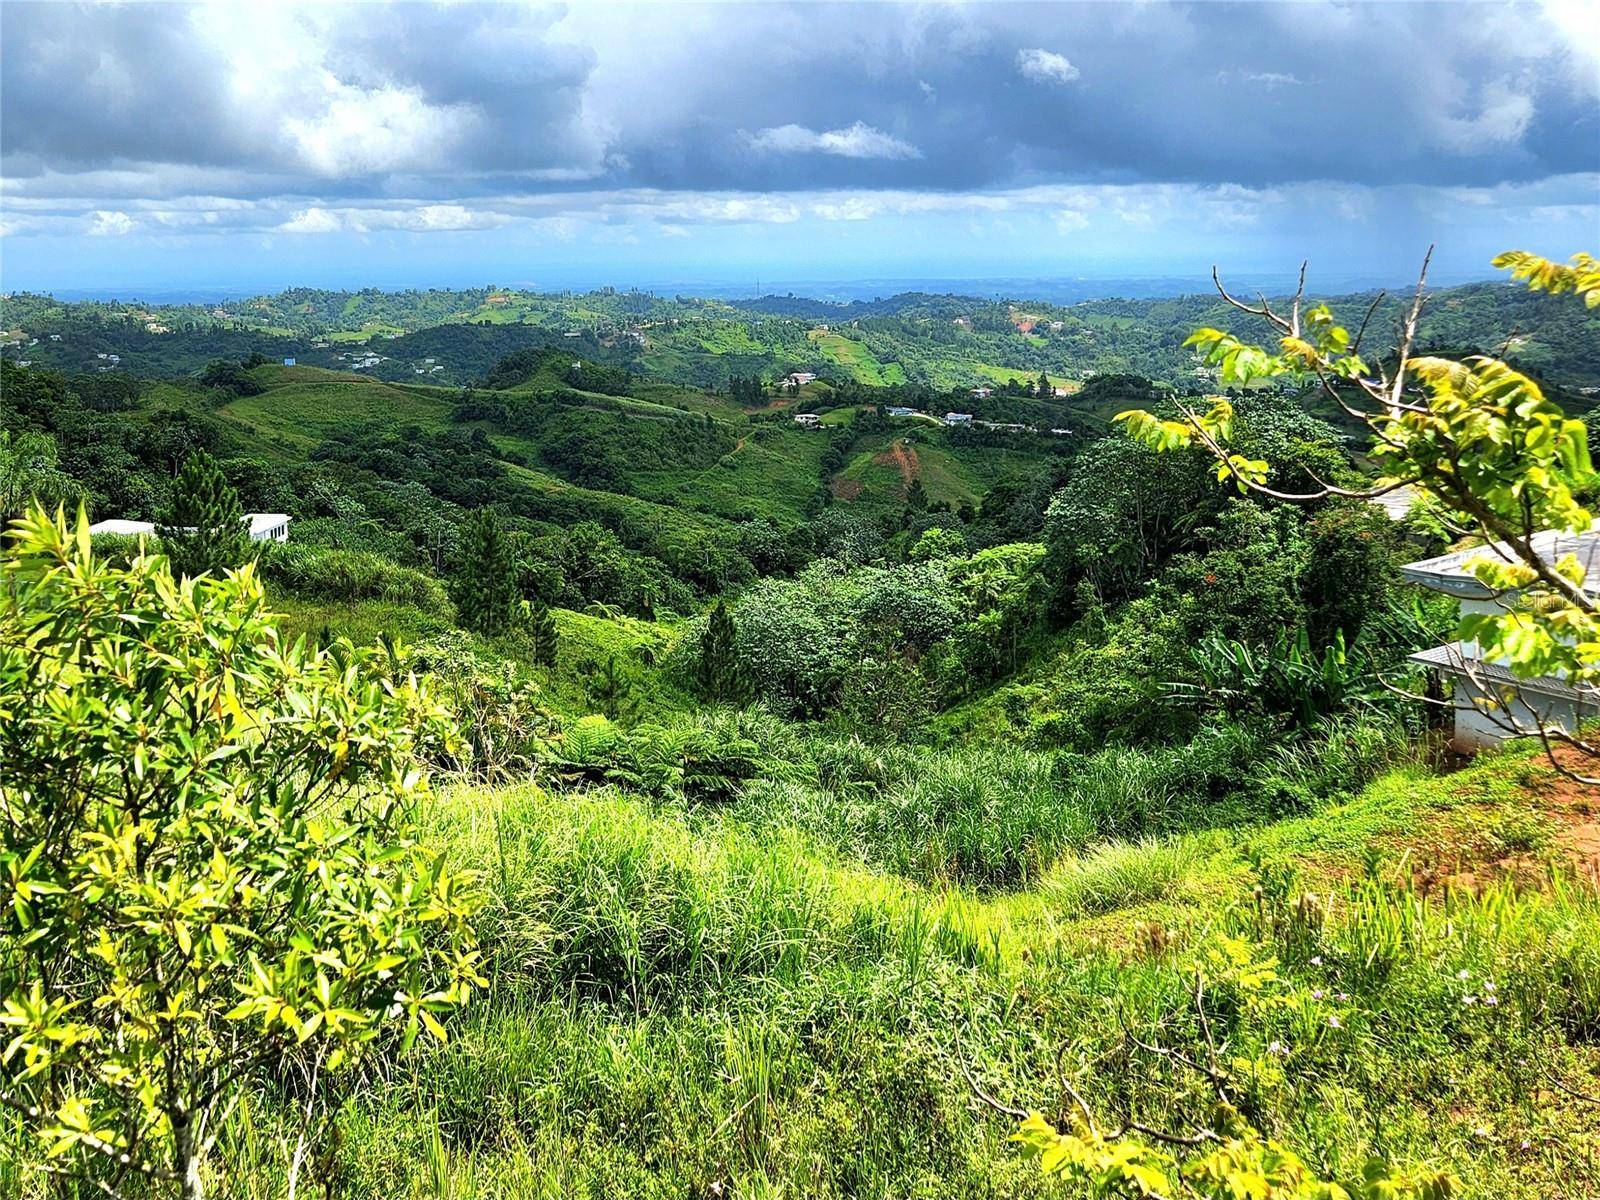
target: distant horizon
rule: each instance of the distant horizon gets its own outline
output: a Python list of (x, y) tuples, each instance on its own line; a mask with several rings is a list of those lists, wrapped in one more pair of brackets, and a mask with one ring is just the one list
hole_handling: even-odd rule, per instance
[[(887, 299), (910, 293), (1068, 304), (1105, 299), (1153, 300), (1213, 292), (1211, 276), (1150, 272), (1129, 274), (1016, 276), (921, 276), (762, 280), (758, 292), (753, 281), (662, 279), (622, 282), (605, 279), (478, 280), (397, 282), (263, 282), (229, 285), (12, 286), (0, 276), (0, 294), (42, 294), (64, 302), (138, 302), (158, 305), (213, 304), (276, 295), (299, 288), (337, 293), (477, 290), (490, 288), (549, 295), (606, 290), (738, 302), (791, 298), (843, 305)], [(1416, 276), (1385, 278), (1374, 273), (1333, 275), (1320, 280), (1308, 272), (1308, 294), (1334, 296), (1414, 286)], [(1276, 274), (1241, 272), (1224, 275), (1224, 282), (1239, 290), (1285, 294), (1295, 287), (1294, 272)], [(1441, 288), (1499, 281), (1488, 269), (1480, 274), (1430, 271), (1429, 287)]]

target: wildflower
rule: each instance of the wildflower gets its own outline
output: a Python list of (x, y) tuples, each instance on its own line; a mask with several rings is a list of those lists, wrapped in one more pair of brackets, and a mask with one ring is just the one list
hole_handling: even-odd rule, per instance
[(1328, 1018), (1328, 1024), (1330, 1028), (1338, 1029), (1342, 1028), (1341, 1022), (1336, 1014), (1331, 1014)]
[(1483, 985), (1483, 990), (1487, 993), (1494, 993), (1496, 990), (1496, 984), (1491, 980), (1487, 980)]
[(1527, 1150), (1531, 1148), (1531, 1142), (1527, 1139), (1523, 1139), (1520, 1143), (1520, 1149)]
[(1337, 999), (1341, 1002), (1348, 1002), (1350, 998), (1348, 993), (1341, 992), (1337, 994)]
[(1469, 994), (1462, 995), (1461, 1005), (1470, 1007), (1476, 1003), (1476, 996)]
[(1469, 978), (1470, 972), (1464, 968), (1457, 972), (1456, 978), (1463, 981)]
[(1323, 999), (1324, 993), (1322, 989), (1313, 989), (1310, 994), (1313, 1000), (1319, 1001)]
[(1316, 955), (1309, 960), (1311, 965), (1319, 967), (1323, 965), (1323, 959), (1321, 955)]
[(1487, 1139), (1490, 1135), (1490, 1131), (1484, 1126), (1480, 1125), (1473, 1130), (1473, 1135), (1481, 1139)]
[(1497, 1006), (1498, 1000), (1496, 996), (1492, 994), (1488, 994), (1483, 997), (1483, 1003), (1487, 1006)]
[(1287, 1047), (1280, 1041), (1274, 1039), (1267, 1048), (1267, 1053), (1276, 1056), (1286, 1057), (1289, 1052)]

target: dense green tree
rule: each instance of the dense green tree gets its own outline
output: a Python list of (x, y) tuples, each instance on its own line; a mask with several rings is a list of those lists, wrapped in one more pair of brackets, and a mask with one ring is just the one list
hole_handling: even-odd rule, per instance
[(920, 476), (913, 480), (907, 490), (906, 497), (906, 504), (909, 509), (915, 512), (920, 512), (926, 510), (929, 502), (928, 497)]
[(592, 674), (589, 686), (590, 696), (606, 717), (612, 721), (623, 720), (630, 716), (633, 710), (632, 686), (625, 674), (619, 667), (616, 655), (610, 654), (602, 666)]
[(175, 577), (192, 577), (237, 567), (249, 558), (251, 545), (238, 495), (226, 479), (219, 465), (205, 451), (195, 451), (188, 457), (172, 485), (171, 503), (166, 522), (157, 529)]
[(710, 614), (700, 639), (698, 657), (695, 664), (695, 683), (700, 695), (708, 700), (738, 703), (748, 698), (751, 683), (739, 657), (736, 627), (727, 603), (720, 599)]
[(557, 627), (549, 606), (539, 601), (524, 602), (526, 607), (525, 628), (530, 643), (533, 661), (540, 666), (553, 667), (556, 663), (559, 639)]
[(480, 509), (470, 515), (465, 526), (454, 583), (454, 596), (463, 624), (478, 632), (492, 635), (504, 632), (513, 618), (518, 597), (518, 574), (509, 539), (502, 527), (498, 515), (489, 509)]
[(38, 432), (25, 432), (14, 437), (8, 430), (0, 429), (0, 526), (21, 513), (33, 499), (48, 509), (75, 498), (80, 490), (78, 483), (60, 468), (57, 443), (50, 435)]

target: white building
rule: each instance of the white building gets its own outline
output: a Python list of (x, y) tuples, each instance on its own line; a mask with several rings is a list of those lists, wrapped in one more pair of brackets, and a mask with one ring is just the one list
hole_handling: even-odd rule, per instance
[[(249, 527), (249, 538), (254, 541), (286, 542), (288, 537), (288, 529), (291, 519), (287, 514), (269, 513), (247, 513), (244, 518)], [(112, 518), (96, 522), (90, 526), (90, 534), (112, 534), (132, 536), (156, 534), (156, 524), (152, 522)]]
[(806, 372), (793, 372), (786, 377), (785, 382), (789, 387), (798, 388), (815, 381), (817, 377), (814, 373)]
[(977, 398), (981, 399), (991, 397), (993, 388), (985, 386), (975, 387), (970, 390), (970, 394), (973, 398)]
[(944, 424), (951, 426), (972, 424), (973, 419), (973, 415), (969, 413), (947, 412), (943, 419)]
[(795, 424), (799, 425), (805, 428), (814, 428), (818, 427), (820, 423), (820, 419), (817, 414), (809, 413), (801, 413), (795, 415), (793, 419)]
[[(1453, 743), (1461, 751), (1496, 745), (1510, 737), (1534, 734), (1540, 726), (1575, 730), (1579, 722), (1600, 716), (1600, 689), (1592, 685), (1573, 685), (1558, 677), (1518, 678), (1500, 661), (1486, 660), (1478, 643), (1459, 641), (1412, 654), (1411, 660), (1436, 672), (1451, 686), (1454, 712)], [(1467, 564), (1484, 557), (1512, 560), (1511, 553), (1487, 546), (1455, 552), (1402, 566), (1401, 575), (1408, 582), (1458, 598), (1461, 615), (1505, 612), (1516, 596), (1496, 593), (1476, 579)], [(1540, 558), (1552, 563), (1571, 553), (1587, 572), (1586, 592), (1600, 599), (1600, 525), (1578, 535), (1549, 531), (1535, 535), (1531, 545)]]

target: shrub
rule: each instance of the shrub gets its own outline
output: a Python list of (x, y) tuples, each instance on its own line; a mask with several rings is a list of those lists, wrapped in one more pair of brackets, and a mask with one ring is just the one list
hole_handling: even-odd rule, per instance
[(413, 683), (388, 679), (380, 659), (342, 644), (337, 653), (280, 647), (253, 570), (177, 583), (160, 557), (140, 555), (124, 567), (96, 562), (81, 509), (76, 534), (38, 510), (18, 523), (4, 559), (0, 609), (0, 904), (0, 1023), (5, 1026), (6, 1099), (36, 1138), (34, 1164), (119, 1183), (118, 1158), (192, 1199), (201, 1196), (200, 1166), (224, 1112), (242, 1087), (293, 1070), (312, 1080), (307, 1115), (357, 1060), (394, 1040), (406, 1046), (422, 1027), (444, 1036), (438, 1019), (480, 984), (469, 924), (478, 904), (467, 883), (418, 841), (411, 806), (426, 787), (414, 765), (419, 753), (449, 738), (442, 711)]

